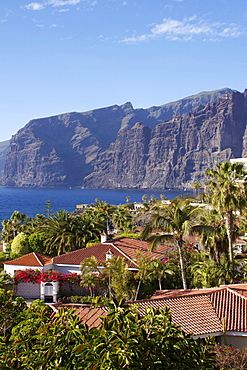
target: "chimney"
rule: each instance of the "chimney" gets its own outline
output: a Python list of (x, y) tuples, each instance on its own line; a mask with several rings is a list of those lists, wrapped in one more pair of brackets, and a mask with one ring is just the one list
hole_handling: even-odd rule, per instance
[(106, 253), (106, 261), (110, 260), (113, 256), (113, 252), (111, 252), (110, 248)]
[(101, 243), (103, 243), (107, 241), (107, 234), (104, 232), (103, 232), (100, 234), (101, 238)]

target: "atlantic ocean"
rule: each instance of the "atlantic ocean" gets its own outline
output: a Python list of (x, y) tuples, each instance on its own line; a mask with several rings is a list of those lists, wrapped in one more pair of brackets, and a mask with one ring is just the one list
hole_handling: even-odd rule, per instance
[(130, 197), (130, 202), (142, 202), (142, 197), (145, 193), (150, 200), (150, 194), (160, 199), (160, 194), (164, 194), (167, 199), (172, 199), (181, 194), (187, 196), (188, 192), (181, 190), (155, 190), (137, 189), (118, 189), (114, 190), (104, 189), (89, 189), (73, 188), (69, 189), (61, 188), (22, 188), (0, 187), (0, 222), (5, 219), (9, 219), (11, 215), (15, 210), (25, 214), (30, 217), (34, 217), (38, 214), (44, 214), (45, 210), (45, 205), (48, 200), (52, 202), (52, 208), (54, 212), (64, 209), (70, 212), (74, 211), (77, 205), (95, 203), (95, 199), (97, 198), (110, 204), (118, 205), (126, 203), (126, 196)]

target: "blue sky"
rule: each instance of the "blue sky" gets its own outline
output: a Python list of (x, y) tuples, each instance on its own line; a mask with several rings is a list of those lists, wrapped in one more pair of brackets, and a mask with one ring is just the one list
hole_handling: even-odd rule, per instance
[(159, 105), (201, 92), (227, 87), (242, 91), (247, 87), (246, 77), (247, 65), (247, 0), (36, 0), (1, 0), (0, 7), (0, 125), (0, 141), (8, 139), (31, 119), (75, 111), (81, 112), (93, 109), (131, 101), (135, 108)]

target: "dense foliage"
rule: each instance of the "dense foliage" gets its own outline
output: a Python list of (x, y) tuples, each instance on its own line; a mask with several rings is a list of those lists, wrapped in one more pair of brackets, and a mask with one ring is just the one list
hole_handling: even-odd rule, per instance
[[(0, 365), (2, 370), (18, 369), (33, 370), (52, 370), (56, 369), (71, 370), (78, 369), (93, 370), (148, 369), (171, 369), (176, 370), (185, 369), (214, 369), (215, 359), (214, 352), (197, 340), (193, 340), (191, 336), (186, 334), (178, 327), (171, 323), (170, 315), (167, 309), (147, 309), (144, 316), (140, 316), (137, 310), (126, 305), (122, 302), (113, 301), (108, 306), (108, 313), (102, 320), (99, 327), (89, 329), (87, 325), (80, 322), (79, 318), (70, 311), (62, 309), (51, 319), (51, 311), (50, 307), (36, 300), (30, 307), (23, 307), (20, 315), (20, 304), (13, 319), (11, 331), (7, 337), (2, 335), (0, 339)], [(11, 302), (11, 293), (5, 293), (5, 299), (12, 308), (12, 312), (17, 307), (17, 303)], [(10, 307), (7, 307), (7, 312), (11, 311)], [(4, 293), (0, 290), (0, 296)]]

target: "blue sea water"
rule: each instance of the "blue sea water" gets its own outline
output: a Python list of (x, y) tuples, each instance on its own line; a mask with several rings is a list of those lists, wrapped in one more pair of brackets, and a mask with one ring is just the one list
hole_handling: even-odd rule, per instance
[(87, 189), (75, 188), (69, 189), (31, 188), (18, 188), (0, 187), (0, 222), (5, 219), (8, 219), (15, 210), (24, 213), (30, 217), (35, 217), (36, 214), (44, 214), (46, 201), (51, 201), (53, 211), (56, 212), (59, 210), (64, 209), (70, 212), (74, 211), (77, 204), (87, 204), (94, 203), (96, 198), (111, 204), (117, 205), (126, 203), (126, 196), (130, 196), (130, 202), (138, 202), (142, 201), (142, 195), (147, 194), (149, 200), (152, 194), (156, 197), (160, 198), (160, 194), (164, 194), (167, 199), (172, 199), (180, 194), (184, 195), (189, 193), (179, 190), (156, 191), (143, 189), (139, 190), (127, 189), (122, 190), (94, 189)]

